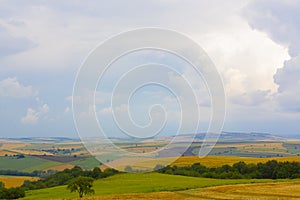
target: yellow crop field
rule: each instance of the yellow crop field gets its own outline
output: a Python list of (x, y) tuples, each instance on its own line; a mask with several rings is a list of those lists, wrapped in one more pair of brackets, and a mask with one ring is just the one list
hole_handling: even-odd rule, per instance
[(30, 144), (24, 143), (16, 143), (10, 142), (12, 143), (2, 143), (2, 146), (1, 144), (0, 149), (7, 150), (13, 150), (13, 149), (25, 147), (29, 145)]
[(217, 145), (213, 148), (222, 148), (231, 147), (235, 147), (239, 149), (244, 149), (261, 148), (270, 148), (281, 149), (285, 149), (287, 148), (283, 147), (283, 142), (266, 142), (262, 143), (247, 143), (235, 144), (231, 144)]
[(0, 150), (0, 156), (7, 156), (5, 155), (10, 156), (16, 155), (14, 154), (16, 153), (8, 151), (4, 150)]
[(0, 176), (0, 181), (4, 183), (6, 188), (15, 187), (21, 186), (25, 180), (27, 180), (34, 181), (40, 179), (36, 177), (17, 176)]
[[(191, 165), (195, 163), (200, 163), (208, 167), (214, 167), (221, 166), (227, 164), (231, 165), (238, 162), (243, 161), (247, 163), (253, 163), (255, 164), (260, 162), (264, 163), (270, 160), (275, 160), (283, 162), (288, 161), (292, 162), (293, 161), (300, 162), (300, 156), (286, 157), (263, 158), (238, 157), (230, 156), (209, 156), (202, 158), (197, 157), (199, 156), (184, 156), (186, 157), (181, 157), (174, 161), (174, 158), (170, 157), (166, 158), (151, 159), (147, 158), (135, 159), (131, 160), (127, 158), (123, 158), (112, 161), (115, 167), (117, 164), (119, 169), (125, 169), (126, 165), (130, 165), (134, 169), (145, 170), (149, 170), (154, 168), (157, 164), (166, 165), (172, 163), (171, 166), (175, 165), (180, 166), (187, 166)], [(129, 164), (133, 162), (135, 164)]]
[(270, 160), (274, 160), (281, 161), (281, 162), (288, 161), (292, 162), (293, 161), (300, 162), (300, 156), (286, 157), (263, 158), (252, 158), (246, 157), (216, 156), (209, 156), (202, 158), (200, 158), (196, 156), (189, 156), (185, 157), (181, 157), (173, 163), (171, 164), (174, 165), (181, 166), (185, 166), (193, 164), (198, 162), (206, 166), (210, 167), (214, 167), (221, 166), (225, 164), (227, 164), (231, 165), (237, 162), (242, 161), (246, 162), (247, 163), (257, 163), (262, 162), (262, 163), (266, 162)]
[[(125, 167), (129, 165), (133, 167), (135, 169), (139, 169), (139, 170), (143, 169), (144, 170), (148, 170), (149, 168), (147, 167), (147, 162), (150, 162), (150, 164), (152, 167), (151, 162), (153, 160), (146, 158), (121, 158), (110, 162), (105, 165), (100, 166), (101, 169), (103, 170), (107, 168), (109, 167), (107, 166), (113, 166), (118, 169), (120, 170), (124, 170)], [(144, 164), (145, 162), (146, 164)]]
[(19, 149), (11, 151), (15, 153), (15, 154), (19, 154), (32, 155), (54, 155), (51, 153), (42, 151), (34, 150), (20, 150)]

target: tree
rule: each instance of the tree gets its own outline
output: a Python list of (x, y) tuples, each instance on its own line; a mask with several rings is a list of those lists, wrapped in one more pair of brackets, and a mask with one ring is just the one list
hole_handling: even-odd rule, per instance
[(80, 198), (82, 198), (84, 194), (85, 195), (90, 194), (94, 194), (93, 183), (94, 179), (87, 177), (79, 176), (79, 177), (72, 179), (66, 188), (70, 190), (70, 192), (78, 192)]
[(246, 174), (247, 172), (247, 164), (245, 162), (241, 161), (233, 164), (233, 169), (240, 173), (241, 174)]
[(157, 171), (163, 168), (164, 168), (164, 166), (160, 164), (158, 164), (152, 169), (155, 171)]
[(133, 170), (131, 166), (126, 166), (124, 169), (125, 172), (133, 172)]
[(25, 158), (25, 155), (21, 154), (17, 156), (17, 159), (20, 159)]
[(101, 178), (102, 174), (102, 172), (99, 167), (95, 167), (92, 171), (92, 177), (95, 179)]

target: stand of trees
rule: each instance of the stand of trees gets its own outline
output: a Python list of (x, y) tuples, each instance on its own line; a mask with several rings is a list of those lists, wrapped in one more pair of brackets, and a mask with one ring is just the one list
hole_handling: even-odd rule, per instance
[(251, 178), (260, 179), (289, 179), (300, 178), (300, 162), (277, 162), (276, 160), (272, 160), (265, 163), (251, 164), (247, 164), (244, 162), (240, 162), (236, 163), (231, 166), (229, 165), (225, 165), (218, 167), (209, 168), (199, 163), (196, 163), (191, 166), (180, 167), (174, 166), (168, 166), (155, 170), (161, 173), (179, 175), (198, 177), (214, 178), (221, 179), (253, 179)]
[(5, 187), (4, 183), (0, 181), (0, 199), (16, 199), (20, 198), (25, 197), (25, 193), (24, 189), (20, 188), (21, 187), (11, 188), (5, 188)]
[(54, 170), (50, 170), (44, 171), (40, 170), (36, 170), (32, 172), (23, 172), (15, 170), (0, 170), (0, 175), (18, 176), (27, 176), (36, 177), (45, 178), (58, 172), (59, 171)]
[(70, 169), (66, 169), (60, 172), (58, 172), (43, 179), (36, 181), (30, 182), (32, 181), (24, 181), (24, 185), (20, 186), (26, 190), (39, 189), (52, 187), (61, 185), (65, 185), (69, 183), (71, 180), (80, 176), (83, 177), (87, 177), (95, 179), (104, 178), (119, 173), (119, 171), (112, 169), (107, 169), (102, 172), (98, 167), (96, 167), (92, 170), (84, 170), (81, 168), (77, 166), (73, 167), (75, 168)]

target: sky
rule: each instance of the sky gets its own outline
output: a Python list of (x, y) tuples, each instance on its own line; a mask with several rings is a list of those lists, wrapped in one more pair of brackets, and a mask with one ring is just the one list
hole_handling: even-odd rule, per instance
[[(216, 66), (223, 80), (226, 97), (226, 118), (223, 130), (237, 132), (260, 132), (286, 136), (300, 136), (300, 13), (300, 0), (230, 0), (194, 1), (164, 0), (142, 1), (137, 0), (119, 1), (100, 1), (96, 0), (82, 1), (77, 0), (69, 1), (34, 1), (0, 0), (0, 137), (48, 137), (55, 136), (78, 137), (73, 119), (72, 110), (72, 92), (78, 70), (91, 51), (103, 41), (121, 32), (144, 27), (156, 27), (174, 30), (187, 35), (201, 46)], [(131, 55), (115, 64), (115, 70), (107, 73), (103, 89), (99, 86), (96, 96), (96, 111), (100, 121), (105, 123), (104, 130), (110, 134), (119, 134), (119, 130), (114, 126), (110, 115), (112, 110), (107, 99), (111, 94), (116, 76), (122, 76), (123, 70), (137, 63), (154, 61), (170, 65), (179, 70), (179, 74), (188, 79), (195, 88), (204, 117), (199, 131), (205, 130), (209, 113), (209, 101), (204, 82), (198, 80), (188, 66), (167, 53), (146, 51)], [(147, 125), (149, 118), (147, 111), (150, 105), (161, 103), (171, 118), (167, 122), (165, 134), (173, 134), (178, 128), (180, 115), (176, 106), (176, 100), (169, 91), (153, 86), (136, 93), (134, 97), (132, 116), (138, 124)], [(176, 75), (162, 70), (159, 74), (163, 80), (167, 78), (172, 87), (179, 88), (183, 86)], [(120, 111), (128, 111), (128, 106), (121, 104), (115, 108)], [(161, 119), (158, 114), (156, 119)]]

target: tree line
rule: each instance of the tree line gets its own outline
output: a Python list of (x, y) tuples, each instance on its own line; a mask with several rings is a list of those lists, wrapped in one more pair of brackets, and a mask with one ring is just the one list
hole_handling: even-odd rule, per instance
[(200, 164), (201, 163), (196, 163), (190, 166), (179, 167), (175, 165), (176, 166), (165, 166), (167, 167), (157, 166), (156, 171), (160, 173), (198, 177), (212, 178), (221, 179), (289, 179), (300, 178), (300, 162), (279, 162), (275, 160), (272, 160), (265, 163), (247, 164), (243, 161), (235, 163), (231, 166), (227, 164), (219, 167), (212, 167), (210, 168)]
[(71, 169), (66, 169), (62, 171), (58, 172), (47, 177), (46, 178), (35, 181), (27, 181), (29, 180), (24, 181), (24, 183), (21, 187), (26, 190), (29, 190), (46, 188), (68, 184), (71, 180), (77, 177), (88, 177), (94, 179), (98, 179), (103, 178), (114, 175), (115, 174), (120, 173), (120, 172), (114, 169), (112, 169), (108, 168), (103, 171), (102, 172), (100, 168), (96, 167), (94, 169), (90, 170), (83, 170), (80, 166), (76, 166)]
[(26, 176), (39, 177), (42, 175), (40, 174), (46, 173), (46, 172), (35, 170), (37, 171), (29, 172), (23, 172), (15, 170), (0, 170), (0, 175), (4, 175), (19, 176)]

